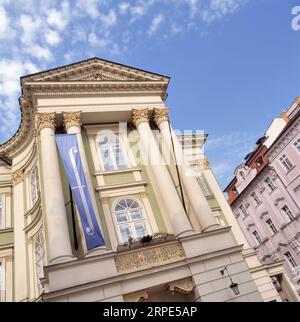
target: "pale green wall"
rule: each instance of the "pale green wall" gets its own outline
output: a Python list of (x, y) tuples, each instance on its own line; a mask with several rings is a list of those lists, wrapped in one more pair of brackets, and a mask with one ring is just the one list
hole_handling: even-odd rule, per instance
[(0, 246), (8, 245), (9, 244), (13, 244), (14, 242), (14, 233), (10, 231), (11, 232), (0, 232)]
[(131, 183), (135, 182), (135, 179), (133, 173), (116, 173), (114, 174), (104, 175), (104, 180), (106, 185), (122, 184)]

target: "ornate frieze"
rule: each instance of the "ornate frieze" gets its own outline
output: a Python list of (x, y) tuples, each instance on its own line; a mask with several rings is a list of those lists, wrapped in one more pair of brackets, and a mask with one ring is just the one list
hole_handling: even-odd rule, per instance
[(24, 170), (20, 169), (12, 173), (12, 177), (13, 185), (14, 186), (18, 184), (24, 180)]
[(175, 262), (185, 258), (184, 252), (182, 246), (177, 242), (173, 243), (170, 243), (155, 247), (148, 248), (144, 248), (139, 250), (126, 252), (115, 256), (116, 267), (118, 272), (126, 273), (145, 269), (167, 264), (168, 263)]
[(173, 292), (177, 292), (185, 294), (189, 294), (193, 289), (193, 283), (191, 278), (188, 278), (181, 280), (170, 283), (168, 286), (169, 291)]
[(55, 130), (55, 114), (54, 112), (52, 113), (36, 113), (36, 121), (35, 128), (36, 126), (36, 131), (40, 131), (44, 128), (50, 128), (54, 130)]
[(154, 121), (159, 127), (160, 123), (167, 121), (168, 123), (168, 117), (169, 109), (167, 108), (154, 108)]
[(144, 122), (149, 122), (149, 115), (148, 108), (144, 108), (146, 109), (133, 109), (132, 118), (132, 122), (136, 127), (140, 124)]
[(80, 117), (81, 113), (80, 111), (76, 112), (64, 112), (63, 115), (63, 123), (66, 130), (71, 127), (74, 126), (80, 127), (81, 125)]

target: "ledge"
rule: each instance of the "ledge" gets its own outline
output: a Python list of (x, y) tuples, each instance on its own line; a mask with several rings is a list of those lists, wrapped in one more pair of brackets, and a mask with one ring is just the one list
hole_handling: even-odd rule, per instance
[(5, 233), (14, 232), (14, 228), (13, 227), (10, 227), (6, 228), (0, 229), (0, 234)]
[(118, 170), (106, 171), (96, 171), (94, 174), (94, 176), (105, 175), (103, 176), (108, 175), (112, 175), (117, 174), (128, 173), (137, 171), (141, 171), (141, 168), (129, 168), (127, 169)]
[(106, 191), (110, 191), (110, 190), (126, 188), (131, 187), (142, 186), (146, 186), (147, 184), (147, 182), (143, 181), (139, 181), (137, 182), (122, 184), (110, 185), (97, 187), (96, 190), (97, 191), (101, 192)]

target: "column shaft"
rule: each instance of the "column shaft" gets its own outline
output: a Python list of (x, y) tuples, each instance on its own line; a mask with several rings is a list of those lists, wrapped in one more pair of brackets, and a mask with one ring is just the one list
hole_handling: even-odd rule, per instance
[(172, 151), (171, 135), (172, 135), (173, 142), (175, 153), (180, 175), (183, 182), (184, 189), (185, 189), (194, 211), (198, 219), (202, 231), (206, 231), (218, 227), (219, 225), (206, 199), (196, 178), (192, 175), (191, 170), (185, 162), (183, 155), (183, 149), (177, 137), (171, 128), (171, 134), (170, 129), (167, 117), (160, 120), (156, 119), (163, 139), (166, 146), (163, 150), (163, 154), (166, 154), (166, 159), (168, 156), (170, 151)]
[(168, 171), (165, 165), (162, 164), (162, 162), (158, 162), (155, 165), (151, 164), (151, 155), (156, 157), (160, 154), (159, 149), (149, 125), (147, 118), (145, 120), (137, 119), (137, 114), (142, 111), (148, 115), (148, 111), (144, 110), (133, 110), (134, 114), (135, 122), (140, 139), (141, 147), (143, 155), (147, 157), (147, 160), (153, 170), (153, 174), (158, 186), (160, 194), (161, 194), (163, 199), (172, 223), (174, 231), (176, 236), (179, 236), (185, 233), (192, 231), (192, 228), (176, 190), (174, 184)]

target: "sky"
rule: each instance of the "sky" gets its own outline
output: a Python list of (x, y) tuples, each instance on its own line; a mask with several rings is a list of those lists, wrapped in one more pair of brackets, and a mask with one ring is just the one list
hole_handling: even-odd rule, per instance
[(300, 5), (300, 0), (101, 0), (0, 0), (0, 142), (4, 142), (14, 134), (20, 123), (20, 113), (17, 99), (20, 95), (20, 76), (68, 64), (95, 56), (169, 76), (171, 80), (166, 103), (169, 108), (173, 127), (180, 130), (201, 130), (209, 134), (205, 150), (220, 185), (223, 189), (231, 179), (235, 168), (244, 161), (244, 156), (254, 148), (256, 140), (263, 135), (271, 121), (290, 106), (295, 97), (300, 96), (300, 30), (292, 29), (293, 8)]

